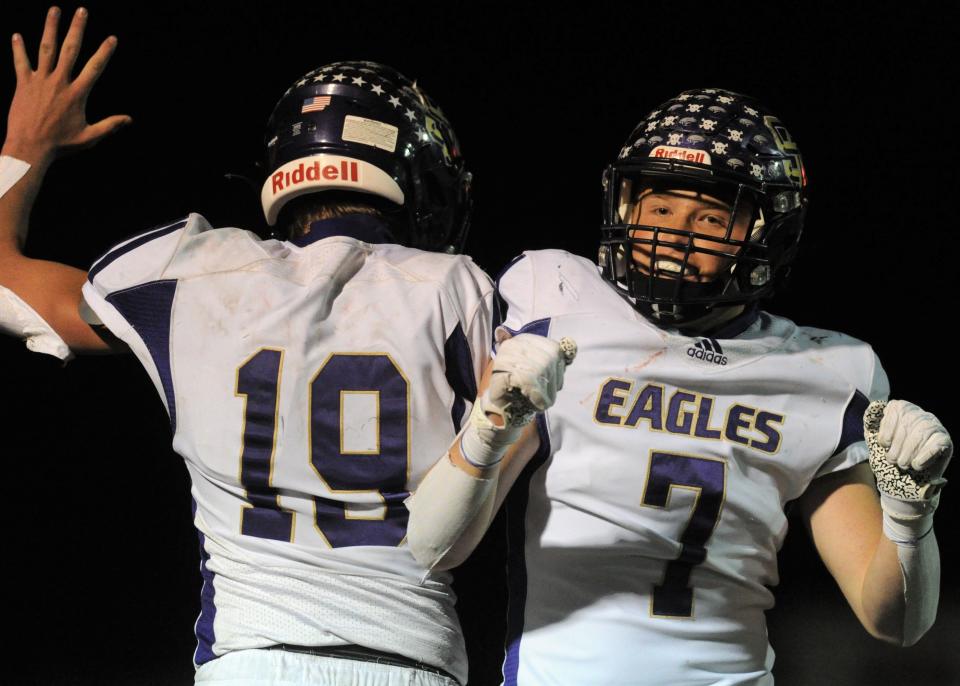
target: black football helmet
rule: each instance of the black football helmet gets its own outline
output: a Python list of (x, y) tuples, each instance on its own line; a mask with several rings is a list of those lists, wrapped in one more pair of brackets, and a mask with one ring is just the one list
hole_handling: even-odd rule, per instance
[[(681, 325), (706, 315), (714, 306), (746, 303), (769, 296), (786, 275), (798, 248), (807, 203), (806, 176), (797, 145), (779, 119), (751, 97), (724, 90), (711, 88), (686, 91), (656, 108), (635, 128), (621, 150), (618, 160), (606, 169), (603, 177), (604, 221), (599, 259), (602, 275), (617, 286), (642, 314), (667, 325)], [(695, 190), (724, 200), (732, 206), (724, 238), (690, 231), (628, 223), (644, 189)], [(699, 283), (684, 276), (691, 274), (690, 255), (699, 252), (730, 259), (730, 265), (714, 280)], [(752, 213), (746, 236), (739, 240), (733, 236), (734, 220), (746, 211)], [(684, 255), (680, 265), (674, 260), (657, 260), (657, 250), (665, 246)], [(631, 256), (635, 247), (652, 256), (645, 274)]]
[(274, 108), (266, 129), (266, 178), (261, 189), (261, 202), (267, 223), (274, 227), (283, 209), (291, 200), (306, 194), (331, 190), (367, 193), (386, 201), (387, 207), (404, 209), (405, 220), (394, 226), (395, 238), (402, 244), (426, 250), (460, 252), (469, 226), (472, 175), (465, 168), (456, 136), (444, 114), (420, 87), (392, 68), (372, 62), (348, 61), (332, 63), (309, 72), (289, 88)]

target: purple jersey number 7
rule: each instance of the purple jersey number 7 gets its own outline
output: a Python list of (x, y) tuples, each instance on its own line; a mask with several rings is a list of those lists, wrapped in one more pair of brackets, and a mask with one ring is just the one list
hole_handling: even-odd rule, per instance
[(696, 495), (691, 515), (680, 536), (681, 551), (677, 558), (667, 563), (662, 582), (653, 588), (651, 614), (655, 617), (692, 617), (694, 613), (693, 590), (689, 583), (692, 570), (707, 558), (706, 544), (719, 521), (724, 501), (726, 474), (726, 462), (715, 459), (654, 451), (650, 455), (649, 474), (641, 501), (644, 506), (662, 508), (669, 506), (671, 490), (675, 487), (694, 491)]

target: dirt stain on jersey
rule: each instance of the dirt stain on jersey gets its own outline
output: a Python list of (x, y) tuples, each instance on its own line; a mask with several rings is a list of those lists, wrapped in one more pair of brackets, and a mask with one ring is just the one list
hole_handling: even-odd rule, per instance
[(636, 373), (643, 369), (656, 359), (664, 354), (668, 349), (663, 348), (652, 354), (645, 359), (633, 365), (628, 366), (624, 369), (626, 373)]

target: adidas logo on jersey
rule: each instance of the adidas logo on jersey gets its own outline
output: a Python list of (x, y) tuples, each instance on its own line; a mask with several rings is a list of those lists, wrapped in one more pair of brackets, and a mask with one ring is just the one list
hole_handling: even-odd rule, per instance
[(724, 354), (718, 340), (709, 338), (702, 338), (694, 345), (687, 348), (687, 354), (691, 357), (705, 362), (723, 366), (727, 364), (728, 360)]

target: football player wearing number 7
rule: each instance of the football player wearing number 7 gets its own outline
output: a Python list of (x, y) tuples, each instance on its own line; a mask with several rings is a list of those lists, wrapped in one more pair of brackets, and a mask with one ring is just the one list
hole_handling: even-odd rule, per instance
[(197, 214), (130, 238), (110, 250), (86, 271), (21, 255), (29, 211), (48, 165), (62, 152), (92, 144), (130, 120), (121, 115), (88, 125), (83, 106), (117, 42), (109, 37), (75, 76), (72, 72), (88, 15), (78, 10), (58, 54), (58, 10), (49, 12), (35, 69), (19, 34), (12, 39), (17, 82), (0, 167), (0, 325), (35, 350), (54, 353), (129, 350), (142, 362), (169, 411), (175, 450), (187, 461), (202, 547), (202, 611), (197, 623), (196, 683), (265, 684), (425, 684), (452, 686), (466, 681), (466, 656), (447, 574), (423, 569), (405, 543), (408, 514), (402, 502), (457, 433), (476, 388), (489, 347), (493, 284), (468, 258), (455, 254), (464, 240), (470, 205), (470, 179), (449, 123), (420, 87), (389, 67), (366, 62), (338, 62), (306, 74), (280, 99), (267, 126), (263, 210), (280, 238), (268, 241), (236, 228), (213, 228)]
[[(552, 408), (522, 435), (479, 430), (480, 447), (496, 444), (495, 459), (466, 438), (432, 470), (411, 501), (410, 544), (424, 564), (446, 569), (466, 557), (501, 501), (506, 500), (510, 530), (510, 611), (504, 682), (526, 686), (602, 684), (771, 684), (773, 659), (763, 618), (778, 579), (776, 556), (787, 530), (786, 504), (796, 501), (820, 555), (867, 632), (894, 645), (912, 645), (931, 627), (939, 600), (939, 559), (932, 522), (953, 444), (939, 420), (908, 402), (887, 399), (887, 378), (870, 346), (841, 333), (801, 326), (757, 306), (780, 283), (796, 251), (807, 202), (806, 180), (796, 143), (776, 117), (752, 98), (717, 89), (687, 91), (654, 110), (639, 124), (604, 177), (606, 215), (599, 264), (556, 250), (526, 252), (498, 278), (498, 291), (506, 303), (505, 330), (575, 338), (580, 351)], [(447, 498), (446, 483), (460, 484), (457, 499)]]

